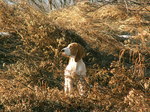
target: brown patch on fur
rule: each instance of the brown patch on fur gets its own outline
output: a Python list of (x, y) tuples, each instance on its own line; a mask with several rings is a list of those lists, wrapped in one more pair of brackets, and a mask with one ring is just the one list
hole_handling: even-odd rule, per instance
[(75, 59), (76, 62), (80, 60), (80, 59), (84, 57), (85, 54), (84, 49), (80, 44), (76, 43), (72, 43), (69, 47), (71, 51), (71, 54), (75, 56), (76, 56)]

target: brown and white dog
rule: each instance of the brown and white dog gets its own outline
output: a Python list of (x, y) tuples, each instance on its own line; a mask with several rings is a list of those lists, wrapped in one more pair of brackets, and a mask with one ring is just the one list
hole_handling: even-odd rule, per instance
[(70, 44), (66, 47), (62, 49), (62, 54), (65, 56), (69, 57), (69, 62), (64, 72), (65, 81), (64, 86), (64, 91), (66, 95), (68, 95), (72, 94), (73, 90), (73, 85), (74, 81), (78, 81), (77, 84), (78, 88), (77, 86), (80, 95), (84, 95), (85, 92), (84, 87), (84, 80), (85, 82), (84, 78), (86, 75), (86, 67), (82, 59), (83, 58), (85, 54), (84, 49), (80, 44), (76, 43), (72, 43)]

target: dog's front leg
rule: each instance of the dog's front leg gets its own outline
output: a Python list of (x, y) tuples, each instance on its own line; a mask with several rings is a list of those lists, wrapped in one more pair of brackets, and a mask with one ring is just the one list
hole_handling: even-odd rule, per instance
[(65, 77), (65, 79), (64, 90), (66, 95), (70, 95), (72, 91), (72, 85), (73, 87), (72, 83), (72, 79), (69, 77)]
[(77, 85), (78, 91), (81, 96), (86, 95), (86, 82), (84, 78), (86, 78), (81, 76), (80, 76), (78, 80), (78, 84)]

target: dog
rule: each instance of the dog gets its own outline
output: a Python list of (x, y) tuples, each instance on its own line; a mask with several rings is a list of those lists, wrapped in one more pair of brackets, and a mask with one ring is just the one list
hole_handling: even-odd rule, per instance
[(72, 43), (70, 44), (66, 47), (61, 50), (62, 51), (62, 55), (68, 57), (69, 57), (69, 62), (67, 66), (64, 71), (64, 82), (65, 80), (64, 87), (64, 91), (66, 95), (71, 95), (73, 92), (73, 83), (76, 82), (77, 82), (77, 88), (80, 95), (84, 95), (85, 93), (85, 80), (86, 72), (87, 72), (85, 64), (82, 59), (85, 55), (84, 49), (80, 44), (76, 43)]

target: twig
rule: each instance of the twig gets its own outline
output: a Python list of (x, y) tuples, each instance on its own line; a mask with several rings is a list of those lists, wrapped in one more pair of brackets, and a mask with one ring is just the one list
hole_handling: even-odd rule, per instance
[(148, 11), (150, 12), (150, 10), (145, 7), (144, 5), (150, 5), (150, 3), (140, 3), (133, 1), (129, 1), (131, 2), (144, 8)]
[(16, 79), (16, 81), (17, 81), (26, 87), (35, 92), (35, 90), (30, 87), (24, 83), (23, 83), (19, 80)]
[(129, 12), (128, 7), (127, 1), (125, 0), (124, 1), (127, 12), (128, 13)]

